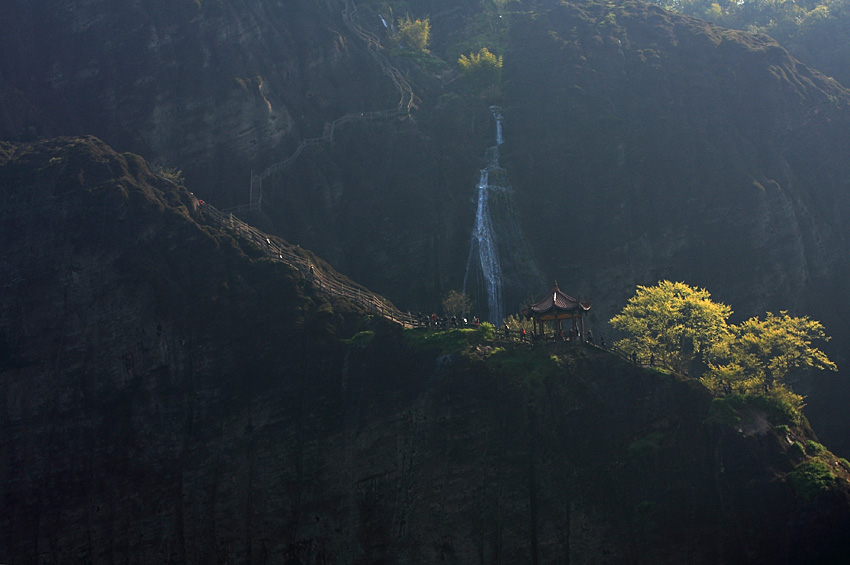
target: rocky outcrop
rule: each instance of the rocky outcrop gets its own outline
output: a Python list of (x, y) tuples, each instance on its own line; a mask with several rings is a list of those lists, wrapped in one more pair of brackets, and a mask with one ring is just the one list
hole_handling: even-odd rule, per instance
[[(825, 350), (842, 367), (850, 338), (850, 310), (844, 296), (848, 270), (848, 92), (838, 84), (797, 62), (770, 38), (724, 30), (638, 2), (608, 3), (548, 1), (506, 5), (502, 107), (507, 140), (500, 153), (515, 193), (512, 208), (526, 239), (512, 249), (528, 249), (543, 273), (539, 285), (517, 276), (506, 282), (505, 305), (509, 313), (556, 280), (568, 292), (594, 302), (592, 323), (598, 335), (638, 285), (666, 278), (704, 287), (743, 317), (784, 309), (821, 320), (834, 338)], [(18, 139), (43, 135), (94, 133), (120, 149), (136, 151), (154, 163), (182, 169), (195, 193), (222, 207), (248, 202), (250, 174), (286, 160), (304, 139), (321, 139), (327, 124), (347, 115), (365, 114), (334, 130), (333, 141), (307, 145), (296, 160), (263, 181), (262, 213), (251, 220), (321, 255), (343, 272), (411, 311), (437, 311), (441, 294), (462, 286), (475, 210), (475, 187), (494, 129), (487, 105), (447, 75), (440, 77), (405, 58), (385, 56), (415, 90), (414, 115), (365, 120), (372, 111), (397, 108), (400, 93), (369, 50), (377, 49), (342, 17), (350, 3), (339, 1), (136, 2), (129, 6), (99, 1), (38, 3), (14, 0), (4, 3), (0, 20), (0, 59), (1, 136)], [(845, 406), (850, 394), (840, 375), (801, 381), (813, 420), (839, 452), (849, 453)], [(465, 39), (464, 31), (479, 2), (408, 2), (413, 16), (433, 15), (433, 53), (452, 63)], [(385, 31), (371, 3), (356, 3), (360, 28), (388, 45)]]
[[(556, 273), (560, 287), (593, 299), (597, 328), (621, 308), (637, 284), (651, 284), (660, 279), (681, 280), (707, 288), (714, 297), (731, 305), (738, 319), (786, 309), (821, 319), (835, 339), (828, 348), (837, 360), (846, 357), (848, 306), (837, 291), (849, 273), (847, 217), (850, 207), (846, 186), (847, 160), (839, 158), (835, 148), (848, 146), (848, 93), (840, 85), (795, 61), (770, 38), (726, 30), (642, 4), (627, 2), (609, 9), (593, 3), (559, 4), (547, 18), (518, 18), (512, 27), (514, 49), (506, 59), (505, 73), (514, 77), (506, 90), (506, 117), (514, 130), (502, 154), (524, 206), (523, 224), (544, 271)], [(838, 407), (836, 385), (847, 377), (818, 377), (803, 387), (810, 395), (810, 415), (815, 420)], [(845, 450), (842, 429), (821, 419), (823, 433)]]
[(142, 154), (159, 165), (180, 168), (222, 206), (246, 202), (250, 171), (266, 166), (294, 149), (300, 138), (321, 135), (324, 123), (353, 110), (362, 111), (367, 102), (379, 108), (394, 104), (392, 85), (385, 89), (381, 73), (362, 48), (355, 50), (342, 18), (343, 1), (270, 3), (252, 0), (232, 2), (149, 1), (115, 7), (108, 2), (57, 2), (50, 4), (12, 1), (3, 6), (2, 51), (16, 56), (4, 58), (0, 71), (6, 96), (27, 101), (37, 113), (4, 112), (0, 138), (17, 139), (28, 136), (96, 134), (116, 146)]
[(407, 562), (766, 562), (823, 563), (847, 555), (850, 468), (820, 447), (816, 459), (829, 465), (830, 484), (809, 490), (796, 486), (789, 473), (809, 458), (799, 445), (815, 438), (807, 427), (777, 427), (773, 416), (760, 410), (713, 410), (709, 393), (694, 381), (638, 368), (601, 349), (565, 344), (535, 347), (508, 341), (444, 353), (412, 344), (395, 324), (365, 318), (355, 307), (315, 289), (297, 270), (266, 259), (237, 234), (214, 224), (191, 193), (153, 174), (139, 157), (116, 153), (92, 137), (24, 145), (0, 144), (0, 273), (0, 493), (0, 560), (13, 563), (90, 562), (402, 563)]

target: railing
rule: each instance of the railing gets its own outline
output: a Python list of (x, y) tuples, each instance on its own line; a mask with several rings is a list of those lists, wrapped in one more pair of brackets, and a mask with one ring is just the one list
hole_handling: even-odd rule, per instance
[(364, 288), (335, 279), (322, 270), (321, 266), (312, 264), (308, 259), (299, 255), (273, 237), (244, 222), (233, 215), (219, 211), (215, 207), (205, 204), (200, 208), (202, 213), (223, 227), (231, 230), (244, 239), (252, 242), (267, 258), (285, 263), (301, 272), (306, 281), (329, 294), (347, 299), (365, 309), (388, 319), (398, 322), (407, 327), (414, 327), (422, 325), (420, 320), (408, 312), (402, 312), (386, 299)]
[(629, 354), (615, 343), (611, 345), (610, 350), (623, 359), (639, 367), (662, 367), (654, 355), (644, 356), (639, 356), (635, 354)]
[(398, 106), (398, 110), (409, 113), (414, 103), (414, 94), (411, 86), (405, 78), (389, 61), (383, 53), (379, 38), (372, 33), (362, 28), (357, 22), (357, 8), (352, 0), (345, 0), (345, 7), (342, 12), (344, 21), (351, 30), (367, 44), (367, 49), (386, 75), (390, 77), (401, 96)]
[[(383, 73), (389, 77), (400, 94), (400, 100), (396, 108), (376, 111), (348, 113), (332, 122), (326, 123), (321, 137), (310, 138), (300, 141), (293, 154), (271, 165), (258, 175), (252, 174), (252, 200), (249, 204), (241, 205), (225, 209), (227, 213), (241, 214), (259, 210), (262, 199), (262, 188), (263, 180), (289, 166), (302, 152), (306, 147), (323, 143), (333, 143), (335, 129), (341, 125), (352, 121), (386, 119), (398, 116), (409, 116), (415, 100), (413, 89), (401, 72), (393, 66), (384, 54), (378, 37), (360, 26), (357, 22), (357, 8), (352, 0), (343, 0), (344, 4), (342, 16), (347, 27), (366, 44), (367, 50), (380, 67)], [(253, 198), (255, 191), (258, 195), (255, 202)], [(258, 186), (253, 185), (256, 180)]]
[[(440, 318), (432, 321), (430, 317), (403, 312), (386, 299), (362, 287), (336, 279), (308, 259), (294, 252), (287, 246), (282, 244), (276, 236), (271, 236), (246, 223), (230, 213), (225, 213), (208, 204), (200, 206), (201, 213), (222, 227), (251, 242), (267, 257), (274, 261), (282, 262), (298, 270), (307, 282), (328, 294), (346, 299), (370, 312), (401, 324), (405, 327), (424, 327), (444, 330), (475, 327), (475, 325), (461, 319)], [(597, 347), (592, 341), (559, 338), (554, 335), (541, 335), (503, 328), (495, 328), (495, 337), (526, 342), (530, 344), (559, 342), (572, 343)], [(613, 344), (609, 350), (626, 360), (640, 366), (654, 366), (654, 359), (642, 359), (628, 355), (621, 349)], [(607, 349), (604, 339), (601, 344), (601, 349)]]

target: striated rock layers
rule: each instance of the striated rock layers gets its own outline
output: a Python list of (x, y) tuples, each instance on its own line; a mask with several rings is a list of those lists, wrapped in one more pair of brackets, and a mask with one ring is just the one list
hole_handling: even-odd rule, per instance
[[(0, 561), (12, 563), (124, 562), (239, 563), (603, 563), (834, 562), (849, 551), (848, 468), (826, 451), (818, 454), (832, 480), (812, 490), (801, 489), (788, 474), (808, 457), (793, 446), (815, 438), (805, 427), (775, 428), (756, 410), (734, 425), (710, 407), (710, 397), (694, 382), (632, 367), (604, 350), (576, 347), (542, 347), (525, 353), (520, 365), (501, 363), (498, 351), (484, 346), (460, 356), (413, 348), (395, 325), (368, 319), (346, 302), (317, 292), (295, 269), (262, 258), (235, 233), (214, 225), (192, 194), (153, 174), (139, 157), (114, 152), (94, 138), (0, 146)], [(503, 343), (504, 351), (524, 352), (517, 344)]]
[[(502, 258), (518, 266), (539, 264), (543, 281), (510, 278), (503, 293), (508, 314), (556, 280), (565, 291), (594, 302), (591, 324), (599, 335), (638, 285), (668, 278), (707, 288), (714, 297), (731, 305), (738, 319), (784, 309), (821, 320), (832, 337), (826, 352), (843, 368), (850, 349), (850, 304), (847, 299), (850, 199), (850, 96), (844, 87), (795, 61), (771, 38), (725, 30), (641, 3), (549, 0), (506, 4), (503, 18), (466, 19), (480, 2), (408, 2), (414, 17), (432, 14), (433, 52), (451, 65), (472, 36), (491, 38), (505, 52), (501, 98), (507, 136), (500, 157), (513, 186), (511, 215), (527, 238), (509, 249), (530, 251), (531, 260)], [(146, 0), (131, 3), (10, 0), (0, 7), (0, 127), (5, 138), (94, 133), (118, 149), (135, 151), (152, 162), (182, 169), (193, 191), (221, 207), (248, 202), (249, 171), (258, 172), (293, 155), (301, 140), (322, 137), (326, 125), (344, 116), (398, 107), (399, 91), (372, 54), (378, 48), (361, 34), (371, 32), (389, 46), (375, 3), (358, 2), (360, 35), (350, 25), (351, 3), (339, 0), (271, 2), (248, 0), (209, 2)], [(261, 218), (268, 229), (321, 255), (342, 272), (412, 311), (439, 311), (441, 294), (461, 288), (475, 213), (475, 186), (494, 132), (488, 104), (451, 75), (423, 69), (408, 57), (389, 60), (416, 92), (413, 118), (353, 119), (334, 131), (333, 140), (306, 146), (297, 159), (264, 180)], [(842, 455), (850, 455), (847, 377), (841, 373), (800, 382), (798, 389), (808, 395), (811, 419)]]
[(271, 2), (244, 0), (216, 2), (147, 0), (119, 5), (101, 0), (48, 2), (11, 0), (2, 7), (0, 81), (4, 107), (0, 115), (0, 136), (4, 139), (36, 138), (40, 136), (95, 134), (116, 146), (139, 153), (158, 164), (184, 170), (224, 206), (247, 202), (250, 170), (264, 167), (293, 151), (300, 138), (321, 135), (324, 123), (368, 103), (377, 109), (393, 105), (398, 99), (388, 80), (386, 89), (380, 72), (363, 48), (354, 51), (341, 15), (346, 2), (336, 0)]
[[(786, 309), (822, 320), (834, 338), (827, 348), (842, 367), (850, 344), (850, 304), (843, 296), (849, 272), (850, 162), (842, 156), (850, 149), (850, 95), (840, 84), (798, 63), (769, 37), (729, 31), (632, 1), (611, 7), (582, 2), (557, 4), (548, 18), (518, 17), (511, 29), (514, 50), (506, 60), (505, 72), (514, 78), (506, 87), (506, 119), (514, 125), (509, 140), (522, 140), (522, 145), (507, 143), (502, 155), (516, 186), (526, 191), (523, 225), (544, 271), (556, 274), (560, 287), (593, 299), (599, 327), (633, 295), (635, 284), (652, 284), (663, 278), (699, 285), (733, 308), (736, 320)], [(846, 453), (848, 423), (839, 415), (848, 397), (846, 373), (798, 384), (808, 394), (812, 421)]]

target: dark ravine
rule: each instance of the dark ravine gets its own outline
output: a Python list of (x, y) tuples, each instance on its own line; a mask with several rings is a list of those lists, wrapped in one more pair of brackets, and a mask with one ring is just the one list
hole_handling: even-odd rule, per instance
[(4, 291), (0, 300), (0, 562), (167, 562), (336, 563), (479, 562), (824, 563), (847, 554), (850, 522), (850, 468), (827, 452), (821, 455), (836, 478), (832, 487), (809, 499), (788, 478), (794, 467), (814, 457), (795, 453), (790, 442), (817, 439), (806, 425), (781, 432), (758, 411), (741, 411), (742, 424), (730, 427), (712, 415), (710, 394), (695, 381), (633, 367), (606, 351), (587, 347), (542, 347), (530, 352), (514, 343), (482, 344), (460, 354), (415, 347), (397, 325), (370, 318), (354, 306), (318, 292), (295, 269), (260, 258), (247, 242), (210, 224), (191, 193), (153, 174), (140, 157), (116, 153), (93, 137), (22, 145), (0, 144), (0, 184), (3, 188), (0, 239)]

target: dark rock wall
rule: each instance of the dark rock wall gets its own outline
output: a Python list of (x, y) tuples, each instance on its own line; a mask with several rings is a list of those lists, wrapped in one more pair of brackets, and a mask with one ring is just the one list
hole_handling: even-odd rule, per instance
[[(850, 341), (850, 310), (844, 297), (848, 274), (848, 94), (842, 87), (796, 62), (769, 38), (722, 30), (636, 2), (615, 4), (548, 2), (513, 4), (503, 79), (506, 138), (501, 157), (516, 192), (516, 213), (541, 274), (539, 284), (514, 278), (505, 300), (508, 313), (557, 279), (563, 290), (594, 302), (591, 324), (598, 335), (638, 285), (669, 278), (704, 287), (743, 317), (784, 309), (823, 321), (834, 339), (825, 349), (842, 367)], [(323, 135), (325, 124), (349, 113), (396, 108), (400, 94), (343, 19), (344, 2), (201, 1), (116, 3), (12, 0), (3, 4), (0, 22), (0, 137), (18, 139), (45, 135), (95, 133), (121, 150), (134, 150), (154, 163), (182, 168), (193, 191), (221, 207), (248, 202), (249, 171), (261, 171), (293, 154), (300, 140)], [(485, 149), (492, 144), (493, 124), (485, 102), (401, 58), (391, 61), (411, 83), (418, 97), (412, 119), (350, 121), (335, 131), (334, 142), (307, 147), (292, 164), (264, 184), (263, 225), (330, 260), (338, 269), (411, 311), (438, 311), (440, 294), (462, 285), (475, 209), (475, 188)], [(829, 445), (847, 454), (846, 388), (844, 373), (799, 384), (809, 396), (810, 415)], [(473, 11), (471, 3), (411, 2), (413, 17), (433, 15), (437, 55), (451, 52), (442, 42), (460, 36)], [(361, 2), (359, 24), (385, 40), (377, 14)]]
[[(208, 223), (192, 194), (152, 174), (138, 157), (117, 154), (92, 138), (25, 145), (0, 144), (0, 264), (4, 288), (0, 310), (0, 560), (11, 563), (124, 562), (254, 563), (559, 562), (823, 562), (847, 551), (848, 504), (844, 487), (806, 505), (781, 478), (791, 469), (785, 438), (766, 428), (756, 435), (705, 425), (710, 397), (696, 382), (640, 370), (603, 351), (579, 347), (541, 348), (533, 366), (502, 369), (486, 360), (487, 349), (467, 359), (409, 349), (395, 324), (368, 322), (346, 303), (323, 296), (285, 265), (247, 259), (243, 244)], [(376, 332), (369, 345), (348, 345), (336, 337), (351, 335), (359, 326)]]
[[(838, 147), (847, 148), (848, 93), (840, 85), (793, 60), (770, 38), (729, 31), (638, 3), (628, 2), (614, 7), (580, 3), (562, 3), (546, 17), (518, 17), (512, 26), (513, 50), (506, 55), (505, 116), (513, 131), (502, 153), (523, 206), (523, 223), (542, 269), (557, 278), (561, 288), (594, 300), (593, 330), (606, 331), (605, 322), (622, 307), (636, 286), (665, 278), (703, 287), (735, 310), (735, 321), (784, 309), (821, 320), (835, 339), (825, 347), (841, 367), (847, 356), (849, 306), (839, 290), (849, 271), (847, 218), (850, 211), (847, 162), (836, 153)], [(845, 426), (826, 414), (839, 411), (838, 388), (845, 376), (818, 375), (798, 386), (810, 395), (810, 415), (837, 451), (846, 451)]]
[(35, 106), (32, 112), (4, 112), (0, 138), (15, 139), (38, 136), (96, 134), (120, 149), (140, 153), (155, 163), (182, 169), (196, 185), (223, 207), (247, 202), (250, 170), (265, 167), (285, 152), (291, 152), (300, 138), (321, 135), (324, 123), (367, 103), (390, 106), (396, 98), (391, 89), (382, 89), (381, 75), (363, 50), (353, 52), (341, 15), (344, 2), (259, 2), (255, 0), (208, 2), (147, 0), (130, 5), (99, 1), (73, 2), (39, 0), (35, 2), (11, 2), (4, 6), (1, 75), (7, 82), (4, 94), (24, 109)]

